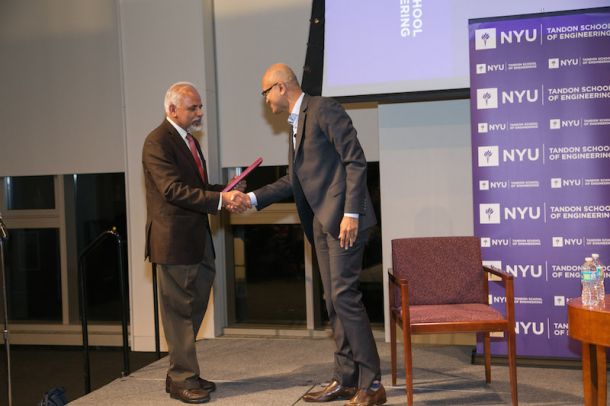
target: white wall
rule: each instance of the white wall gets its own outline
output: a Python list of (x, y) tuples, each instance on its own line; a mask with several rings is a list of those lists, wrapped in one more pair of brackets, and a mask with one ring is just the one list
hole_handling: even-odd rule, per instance
[[(219, 122), (221, 149), (221, 162), (223, 167), (246, 166), (261, 155), (264, 159), (263, 165), (287, 165), (288, 155), (288, 126), (285, 115), (273, 116), (264, 104), (260, 86), (262, 74), (269, 65), (276, 62), (284, 62), (293, 68), (298, 78), (302, 78), (302, 69), (304, 65), (312, 0), (222, 0), (215, 2), (216, 63), (218, 84)], [(368, 160), (378, 160), (377, 141), (377, 117), (376, 104), (371, 103), (364, 105), (348, 106), (362, 142)]]
[(2, 93), (0, 100), (0, 176), (48, 175), (82, 173), (120, 172), (124, 170), (123, 139), (123, 118), (118, 34), (115, 2), (106, 0), (1, 0), (0, 5), (0, 86)]
[[(406, 237), (473, 235), (471, 152), (469, 100), (379, 105), (379, 138), (380, 172), (384, 283), (387, 288), (387, 271), (391, 266), (391, 239)], [(388, 326), (386, 322), (386, 338), (388, 338)]]
[(215, 1), (215, 24), (217, 51), (216, 63), (218, 86), (222, 90), (218, 95), (221, 142), (221, 160), (224, 167), (246, 166), (261, 155), (264, 159), (264, 165), (286, 165), (288, 148), (287, 123), (283, 118), (271, 114), (265, 106), (260, 87), (262, 74), (271, 63), (284, 62), (290, 65), (300, 78), (304, 62), (311, 10), (311, 0), (258, 0), (254, 1), (234, 0)]
[[(149, 351), (154, 349), (152, 282), (150, 264), (144, 261), (144, 233), (146, 218), (146, 205), (141, 156), (142, 146), (148, 133), (164, 119), (163, 100), (165, 92), (172, 83), (183, 80), (193, 82), (199, 89), (203, 98), (204, 112), (208, 112), (209, 88), (213, 98), (214, 86), (206, 83), (204, 39), (204, 21), (208, 21), (203, 12), (210, 13), (210, 1), (195, 0), (119, 0), (125, 109), (126, 167), (126, 183), (128, 195), (129, 255), (131, 299), (131, 326), (132, 348), (137, 351)], [(204, 115), (204, 137), (200, 138), (205, 154), (209, 156), (207, 136), (217, 137), (209, 132), (210, 120)], [(209, 311), (201, 333), (206, 336), (214, 336), (213, 311)], [(218, 181), (218, 169), (211, 167), (210, 174), (212, 181)]]

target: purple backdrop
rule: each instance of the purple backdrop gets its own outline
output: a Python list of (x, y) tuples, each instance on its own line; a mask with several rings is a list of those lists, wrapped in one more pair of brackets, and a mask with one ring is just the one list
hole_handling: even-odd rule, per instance
[[(591, 253), (599, 253), (603, 264), (610, 263), (610, 7), (557, 15), (531, 15), (505, 19), (472, 20), (469, 28), (473, 178), (475, 234), (482, 238), (483, 260), (515, 275), (517, 353), (521, 356), (578, 358), (581, 346), (567, 336), (567, 300), (580, 295), (580, 266)], [(490, 303), (502, 310), (505, 298), (496, 283), (490, 285)], [(505, 345), (494, 340), (492, 350), (494, 354), (506, 354)]]

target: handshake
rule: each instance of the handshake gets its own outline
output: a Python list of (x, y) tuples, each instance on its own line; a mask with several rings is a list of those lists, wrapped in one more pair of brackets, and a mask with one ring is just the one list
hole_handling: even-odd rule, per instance
[(222, 193), (222, 207), (226, 209), (232, 213), (241, 213), (252, 207), (250, 197), (242, 192), (238, 190), (234, 190)]

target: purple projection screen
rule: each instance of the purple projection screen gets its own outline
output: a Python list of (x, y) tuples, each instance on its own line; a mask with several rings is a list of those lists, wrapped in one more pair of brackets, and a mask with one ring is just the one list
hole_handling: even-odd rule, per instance
[[(469, 24), (472, 146), (475, 235), (481, 237), (484, 262), (514, 274), (517, 347), (518, 356), (575, 358), (580, 356), (580, 344), (567, 336), (567, 301), (580, 295), (580, 266), (591, 253), (599, 253), (603, 264), (610, 264), (610, 7), (562, 13), (521, 16), (505, 19), (471, 20)], [(490, 304), (503, 311), (505, 299), (497, 283), (490, 283)], [(506, 348), (503, 340), (492, 339), (492, 353), (505, 354)]]
[(389, 94), (396, 93), (469, 88), (468, 49), (468, 19), (505, 16), (608, 6), (608, 0), (522, 0), (500, 1), (478, 0), (397, 0), (390, 1), (328, 0), (325, 4), (325, 13), (323, 95), (332, 97), (343, 96)]

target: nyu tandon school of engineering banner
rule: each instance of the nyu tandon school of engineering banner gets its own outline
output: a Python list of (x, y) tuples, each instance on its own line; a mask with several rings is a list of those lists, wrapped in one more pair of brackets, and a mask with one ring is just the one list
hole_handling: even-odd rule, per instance
[[(580, 266), (591, 253), (599, 253), (603, 264), (610, 264), (610, 7), (559, 13), (471, 20), (469, 29), (470, 45), (471, 109), (475, 235), (481, 237), (484, 262), (507, 271), (515, 276), (515, 299), (517, 354), (523, 356), (578, 357), (580, 345), (567, 336), (567, 300), (580, 295)], [(497, 308), (503, 310), (506, 298), (497, 283), (491, 283), (489, 301)], [(506, 354), (505, 342), (492, 339), (493, 354)]]

